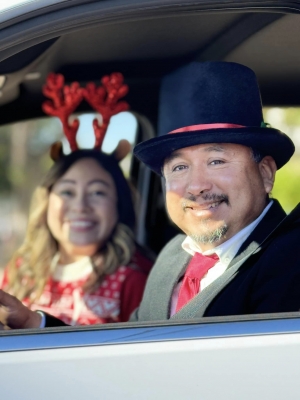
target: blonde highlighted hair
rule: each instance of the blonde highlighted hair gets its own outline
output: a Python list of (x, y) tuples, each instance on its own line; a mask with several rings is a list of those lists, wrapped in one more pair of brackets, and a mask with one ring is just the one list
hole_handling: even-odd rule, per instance
[(108, 156), (93, 150), (80, 150), (62, 158), (51, 169), (47, 175), (43, 184), (37, 187), (33, 195), (29, 214), (28, 225), (24, 241), (20, 248), (14, 254), (8, 265), (8, 284), (6, 289), (21, 300), (28, 298), (31, 304), (40, 297), (51, 274), (51, 263), (58, 250), (58, 245), (47, 226), (47, 214), (49, 195), (54, 183), (78, 160), (84, 158), (93, 158), (110, 173), (116, 185), (118, 200), (118, 212), (119, 220), (111, 236), (100, 250), (91, 257), (93, 272), (83, 288), (87, 292), (92, 291), (98, 287), (106, 275), (111, 274), (121, 265), (128, 264), (135, 249), (133, 230), (135, 219), (133, 204), (130, 189), (117, 163)]

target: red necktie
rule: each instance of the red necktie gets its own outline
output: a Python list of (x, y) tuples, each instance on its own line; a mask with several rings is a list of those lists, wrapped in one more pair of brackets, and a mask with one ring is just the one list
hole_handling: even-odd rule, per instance
[(199, 253), (195, 253), (188, 266), (183, 279), (180, 289), (176, 309), (176, 313), (184, 306), (199, 292), (200, 288), (200, 282), (209, 269), (211, 268), (218, 262), (219, 258), (216, 254), (205, 256)]

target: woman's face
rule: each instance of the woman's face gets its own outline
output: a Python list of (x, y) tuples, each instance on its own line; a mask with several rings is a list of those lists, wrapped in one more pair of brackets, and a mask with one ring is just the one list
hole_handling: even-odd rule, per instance
[(60, 179), (55, 183), (49, 196), (49, 201), (47, 215), (47, 224), (54, 238), (58, 241), (60, 249), (64, 249), (68, 253), (72, 252), (83, 255), (94, 255), (98, 248), (103, 246), (111, 234), (118, 220), (117, 203), (117, 196), (114, 182), (110, 174), (97, 163), (94, 159), (89, 158), (85, 158), (74, 163)]

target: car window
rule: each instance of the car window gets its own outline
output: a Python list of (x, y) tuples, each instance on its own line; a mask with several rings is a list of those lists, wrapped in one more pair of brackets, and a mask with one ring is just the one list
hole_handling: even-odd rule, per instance
[[(263, 80), (266, 89), (264, 74), (271, 77), (267, 83), (272, 87), (272, 105), (274, 100), (273, 83), (282, 84), (286, 82), (273, 78), (273, 73), (282, 67), (279, 62), (271, 64), (263, 61), (270, 59), (268, 51), (275, 49), (276, 61), (283, 49), (272, 45), (299, 36), (288, 28), (299, 27), (296, 15), (283, 16), (278, 12), (263, 13), (233, 12), (219, 13), (211, 10), (201, 15), (200, 1), (195, 8), (187, 8), (182, 15), (174, 8), (173, 17), (159, 18), (128, 18), (120, 12), (122, 23), (110, 23), (114, 20), (109, 13), (110, 22), (96, 27), (97, 17), (105, 17), (103, 10), (98, 14), (78, 7), (68, 10), (68, 17), (72, 24), (72, 30), (68, 31), (68, 24), (53, 23), (50, 14), (46, 25), (43, 20), (37, 21), (38, 35), (31, 36), (35, 22), (18, 31), (24, 38), (15, 38), (13, 43), (3, 43), (2, 50), (7, 48), (22, 59), (21, 49), (25, 51), (31, 43), (38, 43), (47, 38), (60, 38), (45, 55), (24, 70), (21, 94), (28, 93), (30, 101), (16, 102), (21, 79), (18, 75), (8, 76), (13, 82), (14, 93), (4, 89), (1, 93), (3, 104), (3, 121), (11, 121), (12, 109), (22, 111), (23, 115), (32, 110), (37, 86), (40, 94), (41, 82), (49, 66), (55, 71), (66, 72), (66, 76), (85, 81), (98, 78), (99, 65), (110, 72), (121, 66), (123, 71), (127, 71), (126, 78), (133, 86), (133, 96), (138, 112), (145, 114), (154, 125), (158, 119), (157, 99), (161, 76), (198, 54), (200, 59), (226, 59), (236, 49), (245, 48), (239, 45), (249, 37), (257, 37), (256, 33), (277, 18), (281, 21), (289, 18), (288, 27), (280, 31), (275, 23), (272, 27), (276, 32), (268, 38), (260, 41), (263, 45), (263, 51), (256, 46), (253, 52), (245, 47), (246, 56), (257, 54), (254, 69), (247, 57), (234, 53), (235, 61), (251, 66)], [(24, 236), (30, 195), (36, 184), (51, 164), (48, 155), (49, 146), (55, 140), (62, 139), (58, 121), (45, 118), (41, 120), (28, 121), (26, 128), (22, 122), (2, 128), (10, 129), (9, 133), (0, 134), (0, 258), (0, 265), (5, 265), (11, 254), (18, 246)], [(173, 227), (167, 220), (160, 178), (152, 174), (142, 165), (133, 165), (135, 181), (144, 200), (143, 217), (140, 211), (138, 231), (141, 243), (146, 243), (158, 253), (163, 246), (175, 233)], [(291, 122), (290, 109), (274, 108), (265, 109), (265, 121), (291, 135), (296, 145), (296, 153), (288, 164), (279, 171), (273, 193), (273, 198), (279, 198), (288, 213), (299, 201), (298, 178), (299, 165), (298, 126), (297, 117)], [(93, 19), (90, 30), (88, 25), (79, 25), (72, 10), (80, 12), (89, 12)], [(298, 71), (294, 57), (297, 52), (290, 46), (282, 46), (293, 58), (280, 57), (285, 67), (293, 67)], [(90, 126), (93, 116), (83, 115), (81, 123), (83, 129), (80, 141), (84, 144), (90, 144), (84, 126)], [(120, 140), (117, 135), (110, 140), (106, 140), (103, 145), (108, 152), (112, 151), (111, 142)], [(131, 158), (127, 158), (123, 166), (126, 176), (130, 174)], [(290, 91), (286, 85), (285, 100), (281, 104), (289, 104)], [(289, 70), (282, 69), (282, 75), (290, 76), (294, 87), (294, 77)], [(117, 134), (122, 136), (128, 123), (123, 122)], [(91, 2), (91, 7), (101, 5), (115, 2)], [(128, 138), (134, 144), (137, 131), (136, 123), (132, 141)], [(43, 28), (52, 25), (58, 28), (48, 30)], [(141, 60), (140, 64), (132, 64), (132, 60)], [(75, 35), (76, 23), (80, 28)], [(39, 115), (37, 111), (32, 111), (32, 115)], [(26, 1), (15, 1), (21, 5)], [(283, 126), (279, 124), (281, 114), (282, 120)], [(9, 57), (3, 52), (3, 59)], [(16, 118), (22, 118), (16, 111)], [(15, 49), (17, 42), (21, 48)], [(51, 4), (50, 0), (41, 3)], [(179, 31), (181, 40), (176, 36)], [(48, 119), (47, 126), (42, 124)], [(65, 144), (66, 153), (69, 147)], [(159, 41), (155, 35), (161, 36)], [(241, 31), (242, 26), (247, 27)]]

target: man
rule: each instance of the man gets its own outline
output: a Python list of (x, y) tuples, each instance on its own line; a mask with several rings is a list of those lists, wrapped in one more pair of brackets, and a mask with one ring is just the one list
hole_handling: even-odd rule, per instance
[(253, 71), (244, 66), (233, 63), (214, 62), (200, 63), (195, 62), (176, 71), (164, 79), (161, 92), (160, 127), (161, 136), (139, 144), (135, 150), (135, 155), (153, 170), (163, 176), (166, 192), (166, 204), (170, 218), (186, 234), (175, 237), (161, 252), (149, 278), (142, 302), (132, 319), (143, 321), (147, 320), (186, 319), (213, 316), (292, 311), (300, 310), (300, 262), (298, 208), (288, 218), (278, 202), (269, 198), (274, 182), (276, 169), (280, 168), (291, 158), (295, 148), (287, 136), (275, 129), (266, 126), (263, 120), (259, 89)]
[[(287, 217), (279, 203), (269, 198), (274, 182), (276, 169), (281, 168), (290, 158), (294, 151), (294, 145), (286, 135), (264, 124), (259, 90), (253, 71), (239, 64), (219, 62), (198, 63), (194, 62), (176, 71), (164, 79), (161, 92), (160, 131), (162, 135), (139, 144), (135, 150), (136, 156), (157, 173), (162, 175), (165, 184), (167, 209), (171, 218), (185, 234), (177, 236), (163, 249), (150, 275), (141, 305), (131, 318), (139, 321), (173, 319), (187, 319), (199, 317), (271, 312), (298, 311), (300, 307), (300, 248), (298, 244), (300, 235), (299, 212), (298, 208)], [(5, 307), (0, 310), (0, 320), (11, 327), (41, 327), (41, 316), (28, 310), (14, 298), (0, 291), (0, 301)], [(53, 321), (46, 316), (46, 326), (56, 325)]]

